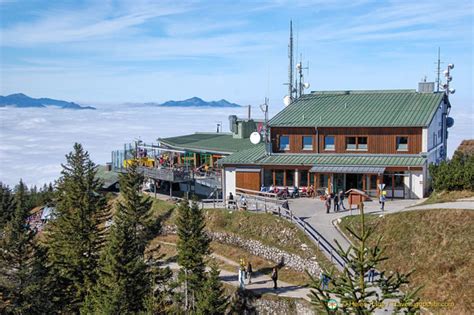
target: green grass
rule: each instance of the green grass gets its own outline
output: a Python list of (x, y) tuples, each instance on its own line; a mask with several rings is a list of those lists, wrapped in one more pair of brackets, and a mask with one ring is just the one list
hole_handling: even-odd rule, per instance
[(442, 203), (455, 201), (459, 199), (465, 198), (474, 197), (474, 191), (464, 190), (462, 191), (450, 191), (434, 192), (422, 203), (420, 204), (429, 204)]
[[(456, 305), (451, 309), (431, 309), (437, 314), (474, 314), (474, 308), (474, 253), (474, 211), (464, 210), (436, 209), (396, 213), (383, 216), (373, 215), (366, 215), (367, 225), (375, 228), (375, 235), (383, 237), (382, 245), (386, 248), (385, 254), (390, 258), (382, 262), (380, 270), (407, 272), (416, 269), (411, 278), (410, 287), (424, 286), (420, 292), (423, 301), (452, 301)], [(347, 226), (357, 231), (360, 226), (360, 216), (349, 216), (342, 219), (340, 226), (343, 232)], [(376, 242), (374, 237), (371, 242)]]

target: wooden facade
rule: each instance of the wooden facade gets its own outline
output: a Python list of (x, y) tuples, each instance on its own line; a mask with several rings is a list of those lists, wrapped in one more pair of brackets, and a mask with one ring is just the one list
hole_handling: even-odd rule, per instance
[(246, 189), (259, 191), (261, 186), (261, 174), (258, 170), (258, 172), (236, 172), (236, 187), (238, 188), (242, 188)]
[[(360, 153), (365, 154), (419, 154), (422, 150), (422, 128), (417, 128), (413, 127), (409, 128), (394, 127), (390, 128), (320, 128), (300, 127), (298, 128), (275, 127), (271, 128), (273, 152), (288, 153), (335, 153), (356, 154)], [(346, 137), (367, 137), (367, 150), (350, 150), (346, 149)], [(397, 150), (397, 137), (406, 137), (408, 140), (408, 146), (407, 150)], [(279, 151), (280, 136), (289, 136), (289, 150)], [(311, 150), (303, 150), (303, 136), (311, 136), (313, 141), (313, 146)], [(325, 150), (325, 136), (334, 136), (334, 150)]]

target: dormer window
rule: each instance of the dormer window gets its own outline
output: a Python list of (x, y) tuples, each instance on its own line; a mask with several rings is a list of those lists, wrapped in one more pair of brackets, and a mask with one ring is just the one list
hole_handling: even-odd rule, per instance
[(279, 150), (281, 151), (285, 151), (290, 149), (289, 138), (289, 136), (280, 136), (279, 141)]

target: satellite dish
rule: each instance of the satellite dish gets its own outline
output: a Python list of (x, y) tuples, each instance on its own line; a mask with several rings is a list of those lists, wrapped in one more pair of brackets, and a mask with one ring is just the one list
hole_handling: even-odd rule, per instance
[(307, 89), (310, 87), (310, 83), (306, 83), (308, 82), (304, 83), (303, 84), (304, 88)]
[(252, 132), (250, 136), (250, 140), (252, 144), (259, 144), (261, 141), (261, 137), (260, 133), (256, 132)]
[(291, 97), (287, 95), (287, 96), (284, 97), (283, 100), (285, 106), (288, 106), (291, 102)]

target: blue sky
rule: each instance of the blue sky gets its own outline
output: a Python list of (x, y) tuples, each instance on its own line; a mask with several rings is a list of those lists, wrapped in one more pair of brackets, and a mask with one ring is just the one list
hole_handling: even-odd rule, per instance
[(21, 92), (37, 97), (44, 96), (82, 102), (120, 102), (161, 101), (198, 96), (207, 99), (225, 99), (242, 104), (258, 104), (266, 95), (277, 108), (286, 92), (288, 23), (293, 20), (297, 50), (310, 65), (307, 80), (315, 90), (416, 88), (417, 82), (424, 76), (434, 80), (436, 53), (440, 45), (443, 62), (455, 64), (452, 85), (458, 92), (451, 98), (454, 104), (473, 116), (473, 6), (471, 1), (370, 1), (362, 0), (340, 1), (122, 1), (29, 1), (0, 0), (1, 54), (0, 95)]

